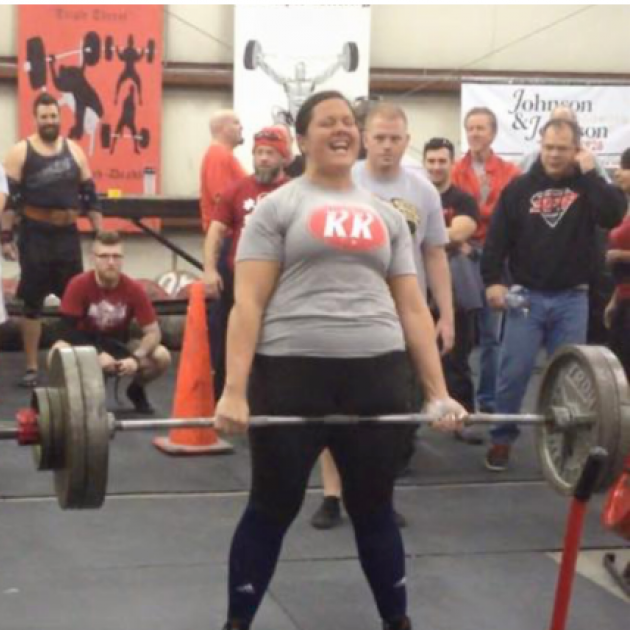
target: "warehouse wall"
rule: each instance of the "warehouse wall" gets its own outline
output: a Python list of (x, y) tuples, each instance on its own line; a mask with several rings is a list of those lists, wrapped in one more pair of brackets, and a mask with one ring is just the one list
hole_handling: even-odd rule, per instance
[[(498, 70), (561, 72), (627, 72), (627, 25), (630, 21), (630, 6), (585, 7), (576, 5), (527, 7), (523, 6), (425, 6), (381, 5), (372, 7), (371, 65), (375, 67)], [(225, 91), (210, 91), (167, 89), (164, 94), (163, 143), (164, 193), (168, 195), (196, 194), (198, 187), (198, 166), (209, 139), (207, 121), (212, 111), (230, 105), (232, 95)], [(231, 63), (233, 58), (234, 7), (227, 5), (174, 5), (165, 7), (165, 60), (172, 61)], [(457, 95), (426, 95), (419, 84), (419, 91), (409, 97), (395, 97), (409, 112), (413, 146), (419, 149), (429, 136), (439, 134), (459, 140), (459, 99)], [(17, 140), (15, 86), (0, 84), (0, 156)], [(16, 55), (17, 7), (2, 5), (0, 9), (0, 56)]]

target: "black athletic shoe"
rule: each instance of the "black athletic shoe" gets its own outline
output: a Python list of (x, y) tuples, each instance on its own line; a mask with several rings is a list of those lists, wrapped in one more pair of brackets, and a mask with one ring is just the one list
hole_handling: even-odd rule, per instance
[(155, 411), (151, 404), (148, 401), (144, 387), (133, 380), (126, 390), (127, 397), (132, 403), (136, 412), (148, 415), (152, 415)]
[(38, 374), (37, 370), (33, 369), (27, 369), (21, 380), (18, 383), (20, 387), (27, 388), (34, 388), (38, 386)]
[(387, 622), (383, 621), (383, 630), (412, 630), (411, 620), (406, 616)]
[(311, 519), (311, 524), (314, 528), (324, 530), (333, 528), (341, 524), (342, 521), (340, 499), (338, 497), (330, 496), (325, 496), (320, 506)]

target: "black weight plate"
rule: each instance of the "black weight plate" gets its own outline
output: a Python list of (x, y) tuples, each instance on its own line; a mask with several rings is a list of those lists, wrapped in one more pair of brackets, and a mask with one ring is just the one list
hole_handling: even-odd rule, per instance
[(86, 34), (83, 43), (83, 47), (82, 51), (84, 64), (88, 66), (94, 66), (99, 63), (101, 54), (101, 41), (100, 36), (96, 31), (91, 31)]

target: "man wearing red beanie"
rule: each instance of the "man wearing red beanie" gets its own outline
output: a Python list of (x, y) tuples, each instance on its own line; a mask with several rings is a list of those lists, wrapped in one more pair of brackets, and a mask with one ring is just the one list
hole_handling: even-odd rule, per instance
[[(284, 173), (284, 167), (291, 155), (286, 136), (275, 127), (266, 127), (254, 135), (253, 158), (254, 173), (228, 187), (211, 214), (211, 224), (206, 236), (204, 248), (204, 278), (207, 288), (207, 292), (211, 297), (220, 298), (225, 313), (229, 312), (233, 304), (233, 284), (224, 282), (217, 269), (218, 258), (225, 238), (228, 234), (232, 233), (232, 243), (228, 260), (230, 271), (234, 270), (234, 258), (241, 232), (248, 218), (255, 209), (259, 200), (289, 180)], [(221, 339), (212, 339), (213, 355), (216, 359), (214, 367), (214, 379), (215, 397), (218, 401), (223, 389), (225, 374), (225, 340), (226, 329), (223, 329)]]

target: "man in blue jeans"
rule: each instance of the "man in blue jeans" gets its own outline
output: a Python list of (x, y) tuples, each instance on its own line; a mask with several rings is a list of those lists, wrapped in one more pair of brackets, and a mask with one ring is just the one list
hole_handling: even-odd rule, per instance
[[(585, 343), (588, 318), (588, 285), (595, 258), (595, 227), (613, 228), (621, 221), (625, 213), (624, 195), (596, 173), (594, 155), (580, 147), (580, 128), (572, 121), (552, 119), (542, 128), (540, 157), (528, 172), (511, 182), (502, 193), (491, 221), (482, 258), (481, 268), (488, 302), (493, 309), (506, 311), (505, 328), (500, 353), (496, 397), (496, 413), (518, 413), (540, 348), (544, 346), (549, 355), (565, 344)], [(513, 424), (498, 424), (491, 431), (492, 444), (486, 456), (485, 465), (489, 470), (502, 471), (507, 468), (511, 446), (518, 437), (518, 427)], [(516, 289), (525, 304), (510, 308), (506, 302), (508, 287), (501, 283), (506, 260)]]

